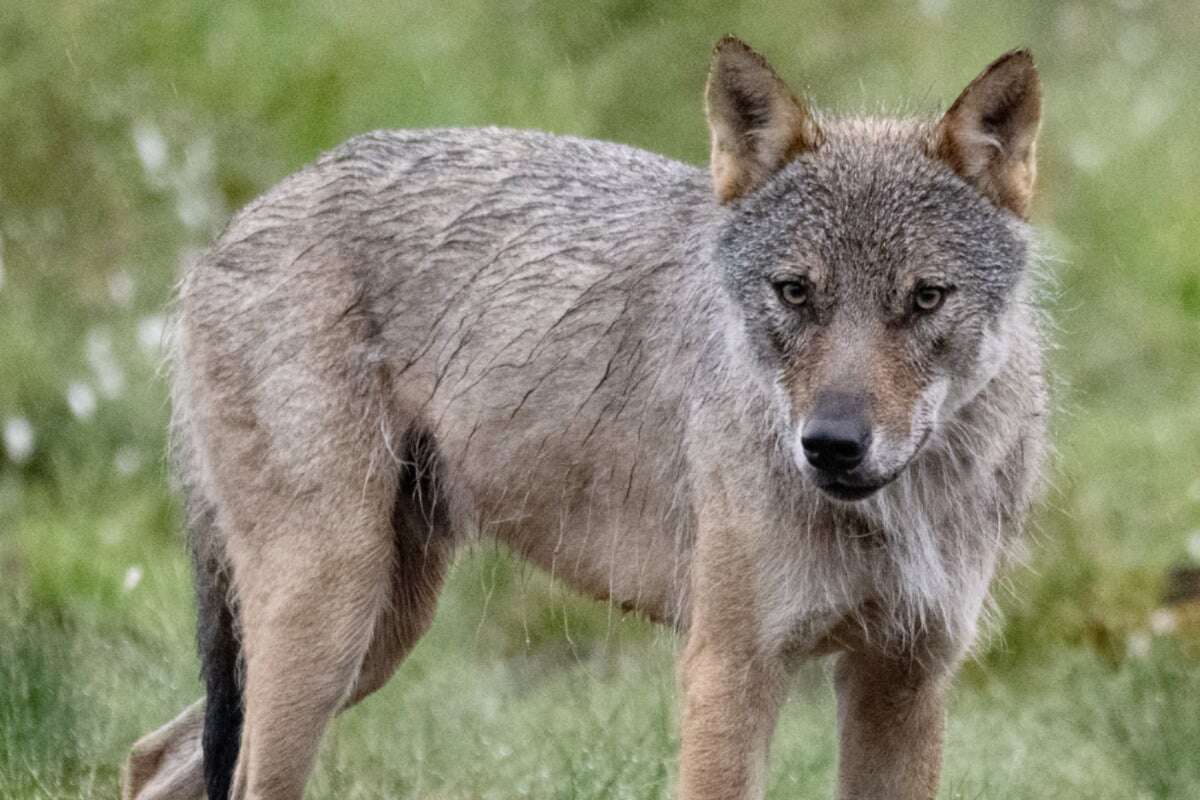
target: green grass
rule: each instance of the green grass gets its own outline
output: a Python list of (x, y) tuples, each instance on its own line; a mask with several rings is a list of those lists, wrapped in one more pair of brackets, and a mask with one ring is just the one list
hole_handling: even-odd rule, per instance
[[(1200, 613), (1182, 614), (1174, 631), (1150, 632), (1167, 570), (1200, 546), (1200, 147), (1200, 70), (1193, 54), (1200, 26), (1191, 3), (970, 3), (632, 2), (494, 4), (451, 0), (432, 13), (424, 5), (305, 0), (290, 4), (9, 0), (0, 23), (0, 427), (23, 420), (34, 435), (29, 453), (0, 448), (0, 798), (111, 797), (128, 744), (199, 695), (188, 571), (162, 454), (167, 410), (158, 353), (160, 319), (180, 264), (212, 236), (232, 210), (341, 139), (375, 127), (498, 124), (615, 139), (702, 164), (708, 148), (699, 97), (711, 45), (722, 33), (737, 32), (767, 54), (792, 84), (834, 110), (937, 109), (995, 55), (1018, 44), (1034, 47), (1046, 86), (1039, 197), (1034, 211), (1055, 279), (1058, 468), (1025, 567), (999, 591), (1005, 622), (959, 682), (950, 719), (943, 798), (1193, 798), (1200, 795)], [(457, 565), (433, 629), (388, 687), (333, 726), (310, 791), (311, 797), (661, 798), (671, 784), (675, 754), (673, 639), (572, 595), (488, 549)], [(828, 797), (834, 766), (832, 697), (820, 666), (804, 674), (782, 720), (773, 756), (771, 797)]]

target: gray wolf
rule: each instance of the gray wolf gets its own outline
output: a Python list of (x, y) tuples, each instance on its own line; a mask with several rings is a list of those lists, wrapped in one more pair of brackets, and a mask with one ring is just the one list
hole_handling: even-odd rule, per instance
[(992, 578), (1018, 542), (1046, 449), (1046, 401), (1028, 222), (1040, 112), (1039, 78), (1028, 51), (1011, 51), (987, 67), (939, 118), (824, 117), (796, 98), (763, 58), (733, 37), (718, 43), (705, 93), (712, 148), (709, 172), (621, 145), (501, 129), (380, 132), (358, 136), (245, 207), (181, 283), (173, 392), (173, 455), (182, 479), (195, 564), (205, 699), (135, 745), (126, 770), (125, 797), (299, 798), (330, 717), (381, 687), (430, 623), (445, 569), (457, 544), (490, 536), (577, 589), (672, 626), (686, 638), (680, 661), (682, 747), (677, 794), (684, 799), (762, 797), (771, 732), (795, 665), (814, 656), (834, 656), (840, 744), (840, 798), (932, 798), (937, 790), (946, 686), (973, 642)]

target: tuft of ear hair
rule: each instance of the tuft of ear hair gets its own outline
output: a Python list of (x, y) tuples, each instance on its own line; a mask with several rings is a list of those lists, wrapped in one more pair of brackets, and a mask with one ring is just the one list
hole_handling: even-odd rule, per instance
[(711, 168), (714, 190), (720, 202), (726, 203), (750, 193), (784, 165), (801, 153), (819, 147), (821, 135), (808, 110), (777, 75), (764, 58), (739, 39), (726, 35), (716, 45), (706, 88), (706, 110), (711, 136)]
[(931, 154), (944, 161), (959, 175), (999, 207), (1025, 219), (1032, 196), (1036, 173), (1036, 139), (1040, 124), (1041, 93), (1039, 76), (1030, 51), (1022, 49), (1009, 52), (997, 59), (972, 81), (949, 108), (934, 130)]

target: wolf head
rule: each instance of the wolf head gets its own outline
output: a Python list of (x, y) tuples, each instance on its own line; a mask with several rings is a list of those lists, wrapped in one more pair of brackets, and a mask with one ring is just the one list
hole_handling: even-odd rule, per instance
[(1028, 51), (1011, 52), (985, 68), (939, 120), (817, 119), (788, 89), (762, 57), (734, 38), (718, 43), (707, 91), (715, 194), (728, 209), (716, 246), (725, 285), (743, 313), (748, 341), (757, 360), (768, 372), (786, 411), (790, 445), (799, 468), (826, 493), (845, 502), (866, 497), (898, 476), (964, 404), (977, 394), (1006, 362), (1009, 325), (1019, 308), (1028, 251), (1026, 214), (1033, 187), (1040, 98), (1038, 75)]

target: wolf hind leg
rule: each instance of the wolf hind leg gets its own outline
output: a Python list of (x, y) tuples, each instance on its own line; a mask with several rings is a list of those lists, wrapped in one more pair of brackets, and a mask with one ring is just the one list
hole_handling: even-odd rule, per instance
[[(385, 684), (427, 629), (431, 621), (449, 556), (447, 547), (433, 546), (427, 552), (414, 550), (408, 560), (398, 555), (391, 600), (381, 612), (369, 647), (349, 698), (343, 706), (343, 710), (360, 702)], [(144, 736), (134, 744), (123, 771), (121, 800), (203, 800), (205, 793), (201, 738), (204, 725), (205, 701), (200, 698), (167, 724)]]
[[(386, 576), (372, 567), (391, 562), (386, 553), (365, 559), (340, 552), (341, 564), (330, 564), (326, 555), (305, 554), (292, 562), (277, 548), (261, 548), (258, 565), (250, 566), (244, 558), (234, 558), (245, 663), (245, 715), (234, 773), (220, 781), (230, 798), (301, 798), (323, 731), (336, 711), (365, 696), (386, 681), (381, 666), (389, 662), (394, 633), (377, 646), (374, 641), (376, 621), (390, 617), (385, 605)], [(205, 753), (218, 758), (213, 741), (203, 742), (204, 717), (220, 711), (198, 700), (175, 719), (137, 742), (129, 756), (122, 785), (125, 800), (199, 800), (205, 797)], [(379, 666), (369, 667), (368, 652), (378, 651), (371, 661)]]
[(324, 730), (332, 716), (351, 699), (378, 623), (387, 605), (393, 559), (391, 530), (381, 504), (361, 496), (370, 490), (344, 492), (316, 492), (309, 501), (258, 509), (256, 516), (272, 521), (247, 536), (231, 540), (230, 557), (239, 609), (241, 641), (245, 661), (244, 678), (245, 713), (242, 740), (233, 781), (233, 796), (277, 800), (301, 798)]
[(144, 736), (133, 745), (122, 774), (122, 800), (203, 800), (205, 793), (201, 739), (204, 725), (205, 703), (202, 698), (190, 705), (173, 720)]
[(444, 466), (434, 437), (424, 427), (412, 426), (402, 438), (400, 464), (391, 511), (392, 563), (389, 595), (376, 625), (373, 636), (348, 705), (356, 703), (384, 685), (431, 624), (455, 541), (444, 492)]
[[(391, 522), (392, 549), (389, 578), (390, 589), (377, 614), (368, 648), (341, 709), (353, 706), (383, 686), (432, 622), (438, 596), (452, 552), (450, 533), (442, 520), (433, 525), (426, 523), (426, 515), (405, 496), (408, 489), (402, 480)], [(202, 800), (205, 795), (201, 739), (205, 714), (205, 700), (194, 702), (171, 722), (137, 740), (123, 769), (122, 800)]]
[(406, 531), (398, 531), (390, 595), (378, 618), (370, 645), (364, 658), (352, 692), (343, 709), (356, 704), (385, 685), (431, 624), (451, 553), (451, 549), (441, 541), (424, 546), (414, 540), (401, 538)]

